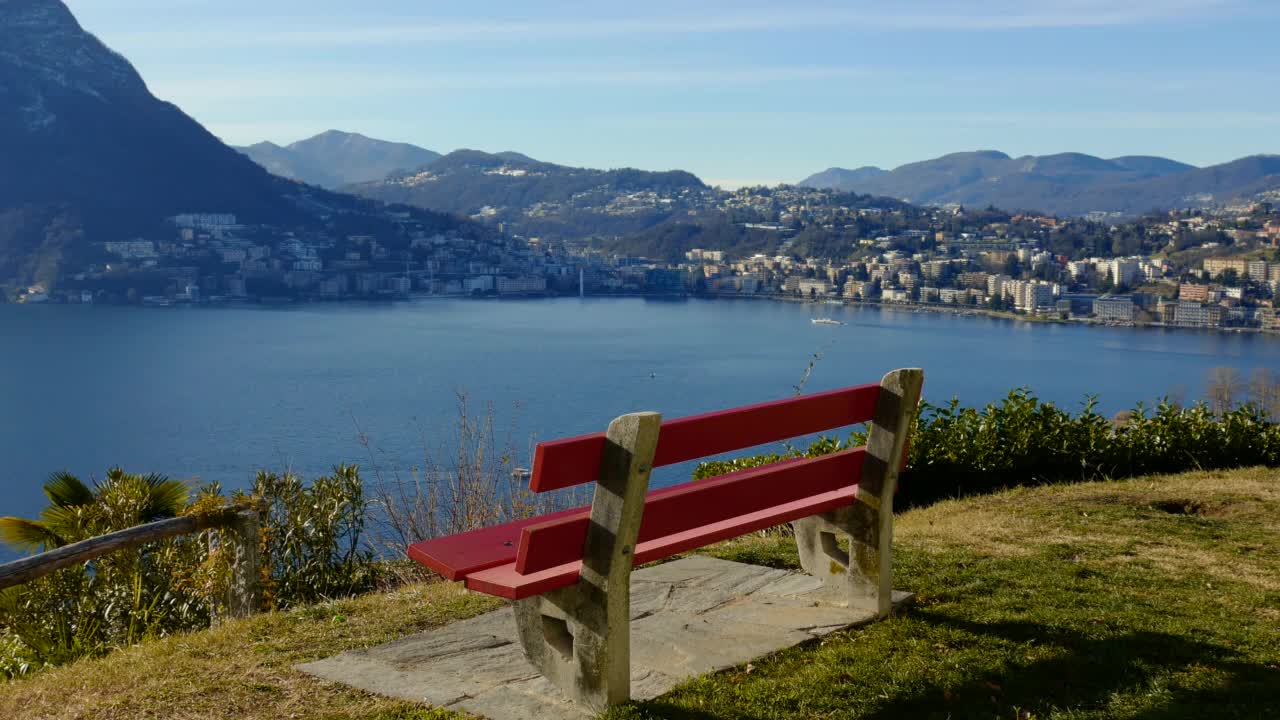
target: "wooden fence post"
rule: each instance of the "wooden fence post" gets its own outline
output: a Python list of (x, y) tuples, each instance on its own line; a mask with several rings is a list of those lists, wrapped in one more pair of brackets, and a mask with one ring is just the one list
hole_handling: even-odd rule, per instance
[(260, 517), (256, 508), (237, 511), (233, 520), (221, 531), (223, 535), (223, 551), (231, 553), (231, 571), (225, 601), (228, 617), (244, 617), (255, 613), (261, 605), (261, 586)]

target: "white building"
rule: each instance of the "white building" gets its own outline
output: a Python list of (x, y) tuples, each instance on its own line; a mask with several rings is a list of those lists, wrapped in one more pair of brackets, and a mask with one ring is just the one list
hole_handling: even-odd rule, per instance
[(1005, 285), (1005, 293), (1013, 302), (1015, 309), (1030, 312), (1052, 308), (1055, 302), (1056, 286), (1042, 281), (1031, 281), (1013, 280)]
[(104, 248), (106, 252), (114, 254), (124, 259), (153, 258), (158, 256), (153, 242), (144, 240), (133, 240), (131, 241), (122, 241), (104, 242)]
[(1269, 262), (1262, 260), (1250, 261), (1246, 264), (1248, 278), (1257, 282), (1267, 282), (1269, 275)]
[(1114, 284), (1132, 287), (1140, 277), (1140, 260), (1136, 258), (1117, 258), (1111, 260), (1109, 264), (1109, 276)]
[(237, 223), (237, 216), (233, 214), (221, 213), (190, 213), (174, 216), (171, 221), (180, 228), (184, 228), (200, 230), (220, 230), (235, 227)]
[(988, 280), (987, 291), (988, 295), (994, 297), (1002, 297), (1008, 294), (1006, 286), (1013, 281), (1009, 275), (992, 275)]
[(717, 250), (707, 250), (695, 248), (685, 253), (686, 259), (693, 261), (723, 262), (724, 258), (724, 252)]
[(817, 295), (821, 296), (829, 294), (833, 288), (829, 280), (823, 279), (800, 278), (797, 283), (797, 290), (802, 296)]
[(1072, 281), (1078, 281), (1083, 277), (1089, 274), (1093, 269), (1093, 264), (1088, 261), (1072, 261), (1067, 263), (1067, 269)]
[(870, 281), (860, 281), (850, 280), (845, 283), (844, 290), (844, 297), (851, 298), (870, 299), (874, 294), (875, 284)]
[(499, 294), (511, 294), (540, 293), (546, 291), (546, 279), (542, 277), (527, 277), (500, 277), (496, 278), (496, 288)]
[(1214, 327), (1220, 325), (1222, 313), (1222, 307), (1215, 305), (1207, 305), (1192, 301), (1178, 301), (1175, 311), (1174, 320), (1175, 325), (1186, 327)]
[(1134, 318), (1134, 306), (1132, 297), (1127, 295), (1116, 296), (1106, 295), (1093, 300), (1093, 314), (1100, 320), (1111, 322), (1132, 322)]
[(496, 289), (494, 276), (490, 275), (482, 275), (480, 276), (470, 277), (463, 280), (463, 290), (465, 293), (488, 292)]

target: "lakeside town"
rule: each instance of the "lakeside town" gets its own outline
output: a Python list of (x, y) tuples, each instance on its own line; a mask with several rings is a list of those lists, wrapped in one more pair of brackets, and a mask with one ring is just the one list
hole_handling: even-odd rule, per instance
[[(395, 230), (379, 235), (301, 233), (241, 224), (233, 214), (185, 214), (169, 218), (170, 237), (102, 242), (97, 259), (51, 288), (34, 285), (13, 295), (14, 302), (119, 303), (154, 305), (313, 301), (428, 296), (512, 297), (517, 296), (639, 294), (669, 296), (758, 297), (843, 303), (861, 302), (1010, 313), (1029, 317), (1129, 325), (1280, 330), (1276, 301), (1280, 291), (1280, 219), (1269, 202), (1211, 211), (1174, 211), (1113, 225), (1102, 218), (1069, 219), (957, 207), (923, 208), (897, 203), (882, 208), (829, 191), (782, 186), (707, 193), (644, 191), (610, 199), (599, 211), (619, 215), (675, 206), (704, 223), (720, 222), (757, 241), (726, 249), (690, 248), (681, 257), (656, 259), (618, 251), (619, 242), (521, 236), (495, 220), (492, 235), (480, 237), (428, 230), (409, 213), (391, 213)], [(478, 223), (501, 215), (485, 207), (471, 217)], [(820, 247), (841, 258), (807, 256)], [(541, 206), (527, 210), (536, 215), (548, 212)], [(720, 214), (707, 221), (709, 208)]]

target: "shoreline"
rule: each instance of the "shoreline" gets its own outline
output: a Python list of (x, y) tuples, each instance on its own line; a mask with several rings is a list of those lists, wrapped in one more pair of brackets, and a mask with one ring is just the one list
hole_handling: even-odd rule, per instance
[[(636, 298), (665, 302), (680, 302), (690, 300), (736, 301), (769, 301), (804, 305), (855, 308), (865, 307), (885, 311), (913, 314), (923, 312), (946, 315), (989, 318), (1036, 324), (1134, 329), (1150, 329), (1273, 336), (1280, 336), (1280, 330), (1250, 327), (1191, 327), (1151, 323), (1107, 323), (1088, 318), (1063, 318), (1054, 316), (1026, 315), (975, 306), (938, 303), (892, 302), (830, 298), (819, 300), (770, 294), (743, 295), (739, 294), (689, 293), (667, 295), (635, 292), (579, 294), (525, 294), (476, 296), (461, 294), (452, 295), (421, 293), (386, 297), (306, 298), (222, 298), (197, 302), (175, 301), (163, 304), (101, 304), (111, 307), (135, 307), (149, 309), (261, 309), (333, 304), (391, 304), (407, 302), (437, 300), (492, 301), (528, 300)], [(41, 305), (69, 306), (79, 303), (37, 303)], [(22, 305), (26, 303), (0, 303), (0, 305)]]
[(1065, 319), (1058, 317), (1021, 315), (1013, 312), (992, 310), (987, 308), (938, 303), (902, 303), (896, 302), (832, 300), (816, 300), (765, 295), (744, 296), (732, 295), (703, 295), (690, 297), (720, 300), (769, 300), (814, 306), (869, 307), (884, 311), (898, 311), (913, 314), (920, 312), (969, 317), (984, 317), (1036, 324), (1149, 330), (1154, 329), (1165, 330), (1210, 332), (1224, 334), (1256, 334), (1280, 337), (1280, 331), (1249, 327), (1191, 327), (1151, 323), (1134, 322), (1125, 324), (1101, 322), (1091, 318)]

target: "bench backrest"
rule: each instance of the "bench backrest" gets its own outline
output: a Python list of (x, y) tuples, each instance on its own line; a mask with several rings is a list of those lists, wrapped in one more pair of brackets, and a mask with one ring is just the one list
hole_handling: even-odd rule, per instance
[[(798, 458), (649, 493), (645, 503), (634, 559), (639, 565), (723, 539), (852, 503), (866, 458), (864, 448), (855, 448), (816, 458)], [(880, 384), (870, 384), (662, 422), (653, 466), (665, 466), (873, 420), (882, 394)], [(529, 488), (538, 493), (596, 481), (605, 447), (604, 433), (600, 433), (538, 444)], [(589, 513), (577, 513), (522, 528), (515, 569), (519, 574), (530, 574), (580, 560), (590, 521)]]
[[(873, 417), (881, 389), (880, 384), (868, 384), (809, 395), (663, 421), (653, 466), (660, 467), (869, 421)], [(596, 433), (541, 443), (536, 446), (530, 489), (535, 492), (544, 492), (592, 482), (597, 479), (605, 444), (605, 433)]]

